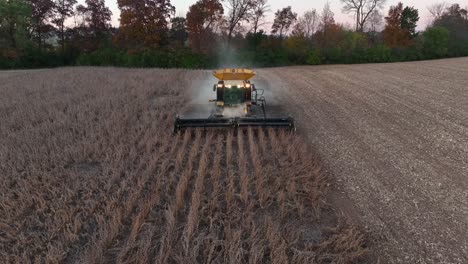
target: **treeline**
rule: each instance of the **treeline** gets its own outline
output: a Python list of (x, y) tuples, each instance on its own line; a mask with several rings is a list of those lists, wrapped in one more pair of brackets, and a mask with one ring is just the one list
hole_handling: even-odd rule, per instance
[(169, 0), (118, 0), (120, 15), (120, 27), (114, 28), (110, 24), (112, 13), (102, 0), (87, 0), (79, 6), (76, 0), (0, 0), (0, 68), (30, 68), (78, 65), (139, 67), (163, 67), (208, 68), (228, 65), (249, 67), (339, 63), (366, 63), (416, 60), (463, 56), (468, 56), (468, 12), (459, 5), (434, 4), (428, 8), (434, 20), (422, 33), (416, 30), (419, 19), (419, 10), (401, 3), (391, 7), (385, 17), (382, 12), (386, 0), (342, 0), (343, 12), (355, 15), (355, 26), (338, 24), (330, 7), (327, 3), (321, 12), (312, 9), (299, 16), (290, 6), (276, 11), (274, 21), (268, 23), (265, 16), (271, 11), (267, 0), (200, 0), (190, 7), (186, 17), (175, 17), (175, 8)]

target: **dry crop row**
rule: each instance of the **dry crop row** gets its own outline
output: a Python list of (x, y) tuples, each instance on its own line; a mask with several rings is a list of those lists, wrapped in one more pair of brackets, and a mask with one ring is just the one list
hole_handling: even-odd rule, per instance
[(71, 68), (31, 73), (18, 73), (2, 76), (0, 106), (0, 216), (0, 258), (9, 263), (52, 263), (75, 262), (98, 263), (238, 262), (261, 263), (352, 261), (362, 256), (362, 239), (355, 230), (339, 223), (322, 201), (326, 183), (319, 166), (299, 136), (282, 131), (255, 129), (232, 131), (211, 131), (193, 130), (173, 135), (171, 131), (173, 118), (187, 101), (187, 88), (203, 80), (204, 74), (194, 71), (172, 70), (168, 71)]

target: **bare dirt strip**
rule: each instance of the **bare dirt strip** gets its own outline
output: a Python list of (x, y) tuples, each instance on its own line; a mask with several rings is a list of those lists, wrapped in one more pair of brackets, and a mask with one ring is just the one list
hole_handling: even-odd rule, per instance
[(367, 231), (374, 249), (374, 261), (380, 263), (468, 263), (468, 58), (405, 63), (338, 66), (296, 67), (259, 70), (259, 76), (267, 83), (274, 94), (287, 102), (287, 108), (297, 119), (300, 134), (305, 134), (324, 161), (329, 174), (335, 179), (337, 190), (331, 199), (347, 214), (355, 218)]

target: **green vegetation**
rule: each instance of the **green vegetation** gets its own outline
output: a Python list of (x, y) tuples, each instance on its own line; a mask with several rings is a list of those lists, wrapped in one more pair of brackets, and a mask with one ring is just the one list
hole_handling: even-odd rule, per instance
[[(118, 1), (121, 12), (119, 29), (110, 27), (111, 13), (103, 0), (86, 0), (84, 5), (75, 6), (76, 0), (0, 0), (0, 68), (34, 68), (73, 65), (181, 68), (211, 68), (228, 65), (232, 66), (265, 67), (271, 66), (368, 63), (407, 61), (460, 56), (468, 56), (468, 12), (456, 3), (444, 9), (424, 32), (416, 31), (419, 13), (414, 7), (406, 7), (401, 3), (391, 7), (381, 31), (376, 30), (384, 21), (378, 6), (364, 11), (370, 14), (357, 20), (355, 31), (336, 23), (328, 4), (320, 15), (315, 10), (308, 11), (300, 17), (289, 7), (278, 10), (270, 34), (260, 29), (265, 27), (265, 13), (269, 11), (266, 0), (256, 0), (245, 6), (232, 5), (215, 0), (200, 0), (191, 7), (186, 17), (174, 17), (175, 7), (168, 1), (157, 0), (129, 1)], [(75, 27), (66, 27), (62, 21), (73, 18)], [(243, 24), (243, 30), (230, 23)], [(347, 10), (353, 12), (358, 11), (351, 6)], [(235, 16), (231, 17), (235, 8), (239, 9)]]

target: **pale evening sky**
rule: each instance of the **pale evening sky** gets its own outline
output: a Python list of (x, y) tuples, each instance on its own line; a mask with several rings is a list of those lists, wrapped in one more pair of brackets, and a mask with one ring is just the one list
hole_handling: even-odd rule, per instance
[[(424, 30), (427, 24), (430, 23), (431, 19), (429, 12), (427, 11), (427, 7), (435, 3), (444, 2), (451, 4), (452, 3), (457, 3), (464, 7), (468, 6), (468, 0), (456, 0), (452, 1), (436, 0), (387, 0), (384, 10), (384, 14), (386, 15), (390, 6), (395, 5), (401, 1), (406, 6), (413, 6), (419, 10), (420, 20), (418, 24), (418, 30)], [(303, 14), (306, 10), (315, 9), (320, 12), (327, 1), (328, 0), (290, 0), (286, 1), (282, 0), (268, 0), (269, 4), (272, 11), (268, 13), (267, 18), (268, 21), (273, 21), (274, 13), (277, 10), (287, 6), (292, 6), (294, 12), (298, 13), (299, 15)], [(342, 6), (340, 0), (329, 0), (330, 4), (335, 16), (335, 21), (338, 23), (353, 25), (353, 19), (352, 15), (342, 13)], [(197, 0), (172, 0), (171, 2), (176, 8), (176, 16), (185, 16), (190, 5), (194, 4)], [(117, 6), (117, 0), (106, 0), (106, 4), (111, 10), (113, 14), (112, 19), (112, 23), (115, 27), (119, 25), (119, 10)], [(80, 3), (85, 1), (83, 0), (79, 0)]]

